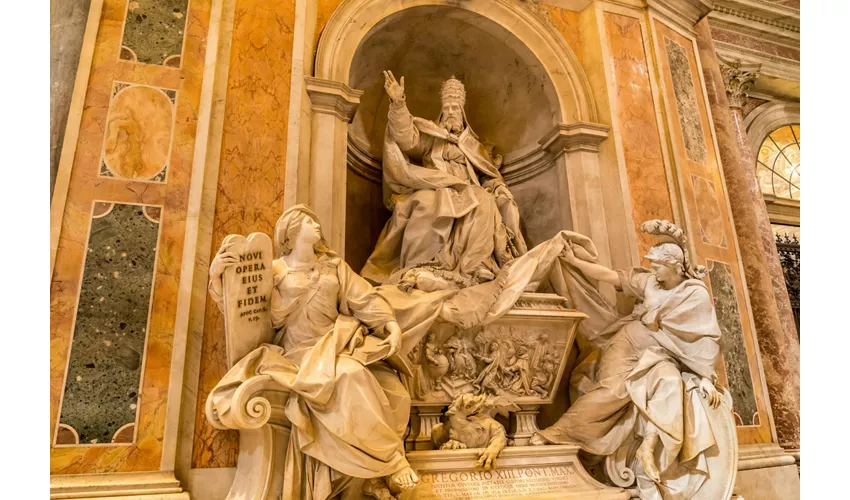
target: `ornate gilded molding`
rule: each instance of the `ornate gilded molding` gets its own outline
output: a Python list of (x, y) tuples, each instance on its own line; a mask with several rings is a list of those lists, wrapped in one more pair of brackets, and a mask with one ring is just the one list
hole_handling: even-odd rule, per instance
[(800, 27), (795, 25), (775, 20), (772, 20), (752, 13), (723, 6), (715, 6), (714, 10), (719, 13), (726, 14), (743, 19), (760, 23), (796, 33), (800, 33)]
[(740, 60), (730, 61), (719, 60), (723, 76), (730, 107), (735, 108), (742, 108), (746, 102), (748, 97), (747, 93), (760, 74), (760, 66), (744, 65)]

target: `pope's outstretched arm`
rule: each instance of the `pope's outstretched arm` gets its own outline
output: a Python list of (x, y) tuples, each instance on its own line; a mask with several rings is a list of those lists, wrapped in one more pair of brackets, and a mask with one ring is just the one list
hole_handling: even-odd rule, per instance
[(390, 71), (384, 71), (385, 83), (385, 89), (390, 99), (388, 118), (389, 131), (392, 138), (398, 145), (402, 151), (407, 152), (413, 150), (419, 146), (420, 140), (420, 135), (418, 130), (413, 123), (413, 118), (406, 105), (404, 90), (404, 76), (399, 83)]

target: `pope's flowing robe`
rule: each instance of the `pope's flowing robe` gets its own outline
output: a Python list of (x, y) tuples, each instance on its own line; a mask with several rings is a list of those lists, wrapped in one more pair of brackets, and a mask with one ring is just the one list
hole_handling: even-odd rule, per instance
[[(385, 283), (410, 269), (424, 265), (443, 273), (462, 286), (475, 284), (474, 276), (482, 269), (494, 274), (515, 255), (525, 253), (526, 246), (520, 231), (518, 209), (514, 201), (506, 196), (494, 194), (504, 183), (486, 148), (480, 143), (470, 127), (466, 126), (460, 134), (456, 145), (447, 140), (447, 131), (433, 122), (412, 117), (403, 102), (391, 104), (383, 154), (383, 174), (386, 206), (393, 211), (381, 234), (374, 250), (361, 272), (362, 276), (376, 283)], [(409, 163), (408, 156), (421, 159), (422, 167)]]

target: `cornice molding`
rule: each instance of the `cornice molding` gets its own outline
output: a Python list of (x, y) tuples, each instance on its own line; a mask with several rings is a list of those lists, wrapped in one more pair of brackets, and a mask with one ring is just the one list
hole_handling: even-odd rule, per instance
[(344, 83), (307, 76), (305, 76), (306, 90), (311, 101), (313, 113), (330, 114), (347, 123), (351, 122), (359, 106), (361, 97), (365, 91), (350, 88)]
[(798, 31), (791, 31), (753, 21), (750, 21), (727, 14), (716, 11), (712, 11), (708, 16), (709, 24), (712, 29), (721, 29), (763, 39), (778, 44), (800, 49), (800, 35)]
[(793, 81), (800, 81), (800, 62), (767, 54), (743, 47), (714, 40), (715, 45), (718, 55), (722, 58), (728, 60), (735, 60), (739, 59), (745, 63), (758, 64), (761, 68), (761, 74), (777, 78)]
[[(608, 137), (610, 127), (602, 124), (583, 122), (577, 122), (569, 124), (562, 123), (556, 125), (534, 146), (507, 155), (501, 171), (506, 183), (510, 186), (526, 181), (539, 175), (555, 165), (555, 160), (563, 154), (579, 151), (598, 152), (599, 144)], [(348, 167), (357, 175), (374, 182), (382, 183), (382, 161), (369, 153), (369, 147), (360, 140), (348, 135), (347, 159)]]
[(721, 6), (715, 6), (714, 11), (718, 13), (727, 15), (744, 20), (751, 21), (768, 26), (775, 27), (787, 31), (795, 33), (800, 33), (800, 27), (798, 23), (797, 25), (760, 16), (756, 13), (736, 9), (720, 5)]
[(602, 124), (582, 122), (576, 122), (568, 124), (561, 123), (553, 127), (539, 142), (543, 149), (556, 155), (562, 152), (585, 151), (598, 152), (599, 144), (608, 137), (609, 126)]
[(669, 19), (690, 32), (693, 32), (694, 25), (711, 12), (713, 8), (713, 0), (646, 0), (646, 4), (649, 10), (655, 12), (665, 18)]

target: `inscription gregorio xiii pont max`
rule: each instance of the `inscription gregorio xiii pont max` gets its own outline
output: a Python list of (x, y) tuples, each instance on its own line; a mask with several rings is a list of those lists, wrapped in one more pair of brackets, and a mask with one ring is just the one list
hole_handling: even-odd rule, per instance
[(516, 498), (538, 494), (549, 494), (553, 492), (564, 491), (582, 482), (572, 466), (568, 464), (539, 467), (499, 469), (488, 471), (462, 471), (428, 472), (422, 473), (420, 483), (414, 491), (412, 497), (417, 500), (458, 500)]

